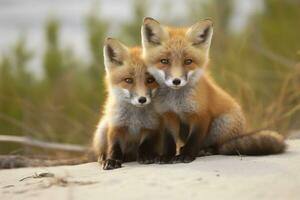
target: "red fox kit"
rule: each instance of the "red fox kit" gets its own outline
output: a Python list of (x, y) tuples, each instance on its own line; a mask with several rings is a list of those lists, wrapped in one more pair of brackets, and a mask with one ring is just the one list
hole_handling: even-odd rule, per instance
[(153, 108), (151, 100), (157, 89), (158, 85), (154, 78), (147, 71), (147, 69), (141, 57), (141, 48), (128, 48), (115, 39), (108, 38), (105, 42), (104, 49), (104, 57), (106, 73), (106, 84), (108, 95), (106, 99), (102, 117), (94, 136), (94, 149), (103, 165), (103, 169), (112, 169), (121, 167), (122, 161), (135, 160), (136, 156), (139, 162), (147, 164), (154, 162), (155, 158), (158, 154), (158, 147), (161, 122), (160, 118)]
[(143, 57), (147, 65), (150, 66), (149, 71), (156, 79), (160, 85), (155, 102), (156, 110), (162, 114), (169, 131), (174, 135), (175, 139), (181, 138), (185, 144), (180, 148), (179, 155), (176, 157), (179, 162), (189, 162), (195, 159), (200, 150), (213, 147), (219, 154), (244, 154), (249, 155), (274, 154), (283, 152), (285, 148), (284, 140), (282, 136), (275, 132), (269, 131), (260, 131), (249, 134), (245, 134), (245, 119), (242, 110), (237, 102), (214, 82), (207, 73), (207, 69), (209, 61), (209, 50), (213, 33), (213, 26), (211, 20), (203, 20), (187, 28), (174, 28), (161, 25), (159, 22), (151, 18), (145, 18), (143, 24), (141, 32), (142, 32)]

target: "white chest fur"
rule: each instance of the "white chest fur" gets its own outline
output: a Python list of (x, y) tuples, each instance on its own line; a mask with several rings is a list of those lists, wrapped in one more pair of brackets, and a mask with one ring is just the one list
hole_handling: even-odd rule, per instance
[(193, 89), (187, 85), (182, 88), (177, 90), (169, 88), (166, 86), (161, 86), (161, 87), (158, 91), (155, 101), (155, 106), (156, 110), (160, 113), (169, 112), (174, 112), (181, 116), (185, 113), (189, 113), (194, 112), (196, 111), (198, 107), (197, 103), (193, 100)]
[(113, 114), (110, 120), (113, 125), (118, 126), (122, 126), (127, 127), (130, 134), (136, 135), (140, 133), (141, 129), (157, 129), (159, 125), (159, 118), (152, 105), (147, 105), (146, 107), (140, 108), (127, 103), (123, 103), (116, 106), (113, 110)]

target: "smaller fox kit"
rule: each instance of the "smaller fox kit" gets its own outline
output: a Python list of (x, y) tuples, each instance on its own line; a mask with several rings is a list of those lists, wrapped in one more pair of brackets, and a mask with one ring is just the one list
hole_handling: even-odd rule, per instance
[(159, 141), (160, 137), (161, 121), (159, 117), (152, 107), (151, 99), (157, 90), (158, 85), (153, 77), (147, 71), (146, 66), (141, 58), (141, 49), (137, 48), (128, 48), (118, 41), (114, 39), (109, 38), (105, 40), (104, 51), (104, 58), (106, 73), (106, 84), (108, 95), (106, 99), (102, 117), (99, 123), (94, 136), (94, 149), (103, 165), (104, 170), (120, 168), (123, 161), (137, 160), (141, 163), (148, 164), (153, 163), (158, 153)]

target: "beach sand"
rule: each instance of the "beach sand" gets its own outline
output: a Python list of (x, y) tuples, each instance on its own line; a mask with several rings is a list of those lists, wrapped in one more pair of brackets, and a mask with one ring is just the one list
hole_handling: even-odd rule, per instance
[[(144, 200), (151, 199), (156, 200), (161, 199), (184, 200), (201, 199), (206, 200), (215, 199), (230, 200), (237, 199), (242, 200), (246, 199), (295, 200), (300, 200), (300, 139), (287, 140), (288, 147), (287, 152), (279, 155), (263, 156), (210, 156), (197, 158), (194, 162), (186, 164), (176, 164), (160, 165), (156, 164), (146, 165), (142, 165), (135, 162), (123, 164), (122, 168), (109, 171), (102, 170), (98, 163), (90, 163), (72, 166), (65, 166), (38, 168), (24, 168), (18, 169), (0, 170), (0, 200), (13, 200), (17, 199), (28, 200), (37, 199), (42, 200), (79, 199), (98, 200), (105, 199), (112, 200), (117, 199)], [(38, 177), (38, 175), (43, 176), (53, 176), (51, 177)]]

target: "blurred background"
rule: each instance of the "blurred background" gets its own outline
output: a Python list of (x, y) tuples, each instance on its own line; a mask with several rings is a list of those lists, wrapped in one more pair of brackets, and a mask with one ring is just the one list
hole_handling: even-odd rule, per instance
[[(283, 135), (300, 128), (300, 0), (226, 0), (154, 0), (150, 1), (134, 0), (104, 0), (100, 1), (84, 0), (0, 0), (0, 135), (8, 135), (29, 136), (46, 141), (86, 145), (90, 143), (96, 123), (99, 119), (101, 106), (105, 96), (102, 79), (104, 71), (102, 53), (102, 44), (105, 37), (110, 36), (117, 38), (129, 45), (140, 45), (140, 27), (144, 16), (150, 16), (166, 24), (178, 26), (190, 25), (203, 18), (210, 17), (215, 21), (215, 28), (211, 51), (211, 73), (215, 80), (241, 103), (245, 111), (249, 124), (249, 130), (268, 127), (280, 131)], [(0, 154), (31, 153), (29, 149), (13, 143), (0, 143)]]

